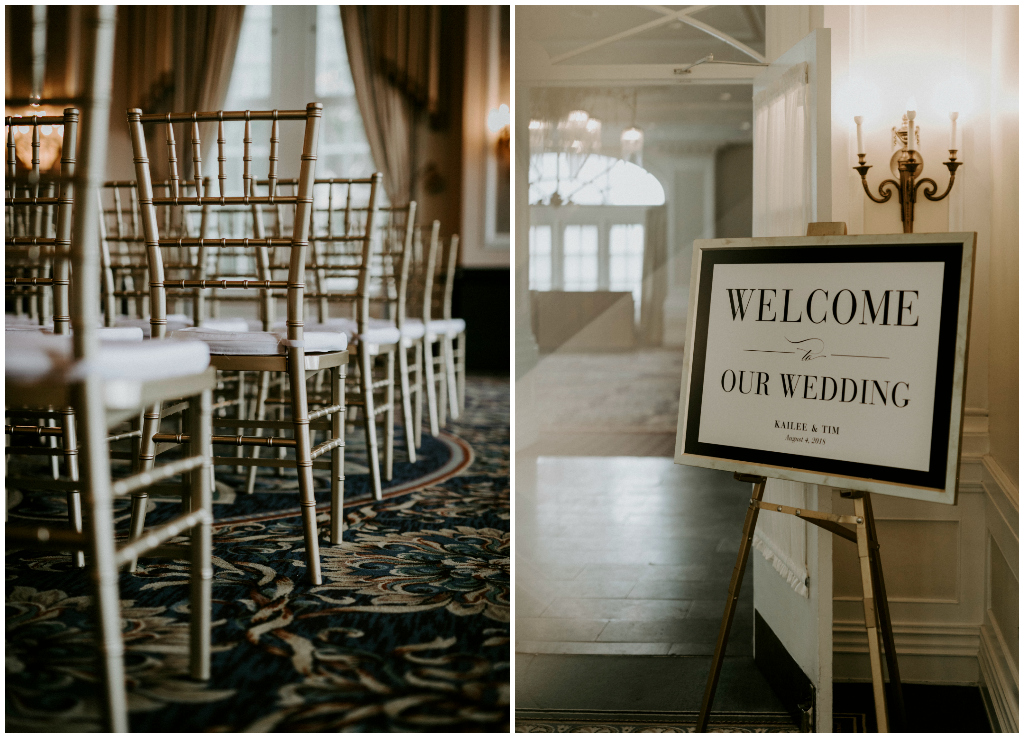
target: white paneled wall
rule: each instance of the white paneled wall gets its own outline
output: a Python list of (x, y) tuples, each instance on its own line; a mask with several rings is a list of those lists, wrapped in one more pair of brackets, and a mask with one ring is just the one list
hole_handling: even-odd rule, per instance
[[(907, 681), (982, 685), (987, 688), (998, 730), (1018, 731), (1018, 409), (1018, 157), (1018, 9), (1014, 6), (824, 6), (824, 24), (833, 30), (833, 91), (847, 89), (856, 75), (875, 83), (877, 104), (863, 111), (870, 186), (889, 175), (890, 132), (909, 93), (934, 110), (920, 124), (926, 176), (934, 177), (944, 190), (948, 175), (940, 162), (947, 157), (949, 122), (937, 100), (957, 75), (968, 82), (960, 101), (960, 159), (964, 161), (951, 196), (940, 203), (919, 202), (914, 232), (977, 231), (978, 240), (967, 381), (967, 403), (958, 503), (954, 508), (875, 496), (882, 554), (902, 677)], [(847, 222), (851, 233), (889, 233), (901, 230), (897, 205), (869, 203), (852, 168), (856, 161), (852, 114), (843, 95), (833, 95), (833, 155), (835, 218)], [(836, 680), (866, 680), (868, 672), (859, 583), (853, 553), (842, 540), (834, 547), (834, 672)], [(837, 512), (850, 503), (835, 497)], [(903, 30), (910, 24), (917, 30), (909, 36)]]

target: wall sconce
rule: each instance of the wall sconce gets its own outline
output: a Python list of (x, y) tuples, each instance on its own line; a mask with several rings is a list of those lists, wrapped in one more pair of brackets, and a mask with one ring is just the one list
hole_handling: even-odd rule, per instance
[(511, 115), (509, 106), (505, 104), (501, 104), (498, 108), (493, 108), (488, 112), (486, 121), (487, 129), (491, 134), (500, 137), (508, 137), (510, 133)]
[(890, 170), (900, 180), (885, 179), (878, 186), (879, 197), (874, 197), (865, 178), (871, 166), (865, 164), (866, 156), (862, 133), (863, 116), (854, 116), (857, 129), (858, 166), (853, 167), (860, 175), (864, 191), (874, 203), (887, 203), (895, 190), (902, 208), (903, 233), (913, 233), (914, 207), (917, 197), (917, 190), (923, 186), (922, 192), (929, 201), (940, 201), (948, 195), (954, 183), (956, 170), (963, 162), (957, 162), (956, 125), (958, 112), (949, 113), (952, 126), (948, 161), (943, 162), (951, 174), (948, 184), (942, 195), (936, 195), (938, 184), (931, 178), (917, 178), (923, 167), (923, 158), (919, 151), (919, 129), (914, 122), (916, 117), (916, 102), (911, 98), (900, 129), (893, 128), (893, 143), (903, 147), (896, 150), (890, 161)]

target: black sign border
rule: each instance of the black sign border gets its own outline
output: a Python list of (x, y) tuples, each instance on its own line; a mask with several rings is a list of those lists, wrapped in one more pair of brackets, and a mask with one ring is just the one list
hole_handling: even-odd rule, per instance
[[(820, 245), (762, 246), (702, 249), (695, 330), (690, 368), (690, 387), (683, 453), (765, 466), (797, 469), (813, 473), (864, 479), (903, 486), (920, 487), (941, 491), (945, 491), (949, 446), (951, 414), (964, 244), (959, 241), (915, 244), (887, 244), (825, 247)], [(942, 262), (944, 266), (929, 469), (925, 472), (902, 468), (699, 442), (698, 437), (701, 414), (713, 271), (715, 264), (780, 264), (892, 263), (895, 262)]]

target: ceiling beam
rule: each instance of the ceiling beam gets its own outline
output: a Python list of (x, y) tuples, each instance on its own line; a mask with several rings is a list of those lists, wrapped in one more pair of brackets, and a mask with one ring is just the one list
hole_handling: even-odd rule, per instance
[(680, 21), (712, 36), (753, 58), (758, 62), (763, 64), (767, 63), (768, 59), (753, 49), (723, 32), (718, 30), (707, 24), (679, 13), (667, 7), (654, 5), (656, 6), (641, 6), (653, 11), (664, 14), (662, 19), (667, 18)]
[(667, 14), (662, 17), (598, 40), (552, 58), (550, 64), (557, 64), (571, 58), (595, 49), (635, 35), (659, 26), (678, 20), (686, 22), (689, 15), (709, 6), (695, 5), (678, 11), (665, 8)]
[(685, 66), (660, 64), (614, 64), (610, 65), (586, 65), (538, 66), (520, 73), (517, 69), (516, 83), (534, 86), (572, 86), (595, 87), (616, 85), (727, 84), (752, 84), (754, 76), (762, 71), (760, 67), (747, 65), (715, 64), (704, 64), (684, 73)]
[(762, 20), (752, 6), (748, 5), (741, 5), (740, 7), (752, 30), (754, 37), (763, 42), (765, 38), (765, 28)]

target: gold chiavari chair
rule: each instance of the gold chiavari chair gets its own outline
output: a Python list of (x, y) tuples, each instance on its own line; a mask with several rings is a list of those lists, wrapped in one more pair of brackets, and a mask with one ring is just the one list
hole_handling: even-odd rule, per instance
[[(82, 437), (81, 480), (19, 482), (35, 490), (84, 492), (84, 531), (67, 531), (38, 526), (5, 528), (8, 549), (31, 546), (55, 549), (82, 549), (88, 553), (96, 602), (103, 712), (107, 729), (120, 733), (128, 729), (127, 706), (118, 586), (118, 566), (145, 552), (190, 561), (190, 675), (197, 680), (210, 678), (212, 508), (209, 482), (210, 392), (214, 379), (207, 350), (200, 345), (182, 347), (163, 342), (99, 343), (99, 319), (101, 283), (96, 207), (74, 207), (71, 237), (63, 250), (69, 257), (74, 286), (69, 306), (72, 336), (30, 332), (9, 333), (6, 338), (6, 403), (9, 408), (40, 407), (72, 407)], [(85, 10), (83, 53), (86, 103), (73, 189), (65, 189), (70, 172), (62, 168), (61, 192), (91, 204), (98, 195), (106, 160), (106, 139), (113, 60), (115, 8), (104, 6)], [(108, 430), (137, 415), (143, 404), (188, 397), (190, 455), (157, 469), (112, 481)], [(181, 474), (186, 478), (183, 515), (151, 531), (145, 538), (117, 547), (113, 513), (113, 498)], [(189, 545), (164, 545), (187, 531)], [(8, 197), (8, 205), (31, 204)]]
[(452, 317), (452, 302), (459, 244), (459, 235), (452, 235), (449, 241), (445, 262), (441, 311), (441, 319), (432, 322), (431, 329), (437, 333), (443, 335), (443, 353), (445, 368), (446, 388), (452, 420), (458, 419), (464, 406), (465, 386), (465, 319)]
[[(29, 312), (14, 315), (29, 319), (6, 321), (6, 331), (46, 329), (43, 291), (52, 291), (53, 316), (52, 331), (58, 335), (70, 334), (69, 292), (70, 276), (69, 252), (72, 228), (73, 192), (70, 179), (74, 174), (79, 109), (67, 107), (61, 116), (6, 117), (7, 135), (7, 227), (5, 246), (7, 274), (35, 273), (31, 276), (10, 276), (5, 279), (6, 293), (13, 296), (16, 305), (23, 305), (26, 295), (21, 285), (28, 285)], [(8, 409), (7, 435), (13, 435), (15, 427), (21, 427), (20, 440), (32, 433), (47, 437), (48, 448), (11, 446), (6, 452), (28, 454), (42, 453), (51, 456), (51, 475), (56, 480), (60, 475), (58, 455), (64, 456), (65, 472), (70, 481), (79, 480), (78, 452), (73, 410), (66, 406), (58, 410), (39, 408)], [(41, 186), (40, 157), (40, 127), (63, 126), (59, 190), (55, 180)], [(26, 182), (18, 182), (15, 134), (16, 127), (31, 128), (31, 168)], [(81, 499), (78, 490), (68, 490), (67, 495), (68, 519), (72, 530), (82, 532)], [(40, 426), (16, 426), (14, 418), (31, 419), (45, 424)], [(84, 552), (74, 551), (71, 559), (77, 567), (85, 567)], [(40, 265), (49, 264), (51, 277), (40, 276)], [(18, 485), (18, 478), (10, 478), (7, 486)], [(58, 437), (64, 447), (58, 450)]]
[[(75, 137), (78, 123), (79, 110), (68, 107), (61, 116), (37, 116), (5, 117), (7, 132), (7, 197), (13, 202), (6, 207), (5, 283), (8, 295), (14, 298), (15, 316), (25, 316), (28, 320), (16, 319), (15, 324), (45, 326), (52, 314), (57, 314), (53, 332), (64, 335), (69, 329), (68, 304), (69, 269), (66, 251), (71, 229), (70, 185), (63, 183), (58, 197), (57, 182), (51, 178), (47, 182), (40, 168), (41, 129), (56, 126), (63, 127), (61, 173), (73, 174)], [(31, 135), (31, 167), (26, 180), (18, 177), (16, 131), (19, 127)], [(48, 298), (52, 293), (52, 307)], [(12, 204), (17, 200), (24, 204)]]
[[(322, 105), (312, 102), (302, 111), (229, 111), (143, 115), (137, 108), (128, 111), (149, 267), (151, 331), (154, 338), (162, 338), (166, 330), (166, 295), (168, 288), (288, 290), (285, 337), (262, 331), (212, 331), (197, 327), (175, 331), (173, 338), (202, 341), (211, 348), (212, 364), (221, 372), (277, 372), (287, 375), (291, 418), (284, 421), (215, 418), (215, 427), (236, 429), (238, 436), (213, 436), (213, 444), (280, 447), (294, 450), (295, 460), (213, 457), (214, 465), (291, 466), (297, 470), (308, 576), (312, 584), (322, 583), (312, 470), (316, 467), (332, 469), (331, 542), (340, 543), (343, 526), (342, 495), (342, 449), (344, 442), (344, 375), (349, 356), (344, 336), (303, 330), (305, 272), (317, 142)], [(161, 205), (181, 205), (208, 208), (247, 206), (259, 213), (264, 207), (293, 206), (294, 216), (290, 238), (257, 238), (215, 239), (200, 237), (162, 238), (156, 211)], [(256, 250), (257, 279), (166, 279), (161, 252), (163, 247), (209, 249), (242, 246)], [(297, 195), (278, 195), (276, 185), (280, 121), (304, 121), (304, 135)], [(154, 196), (143, 125), (164, 124), (167, 132), (171, 194), (165, 197)], [(226, 197), (224, 121), (245, 121), (243, 195)], [(257, 197), (251, 169), (251, 124), (253, 120), (272, 120), (269, 166), (269, 195)], [(198, 122), (218, 121), (219, 194), (214, 196), (203, 189)], [(191, 123), (195, 197), (180, 195), (172, 124)], [(174, 439), (175, 435), (159, 433), (160, 407), (154, 405), (147, 413), (143, 430), (141, 458), (149, 465), (156, 454), (156, 444)], [(331, 400), (328, 406), (309, 412), (306, 379), (321, 370), (331, 370)], [(270, 248), (290, 250), (287, 280), (271, 280), (264, 267)], [(145, 499), (133, 501), (131, 536), (141, 536), (145, 518)], [(242, 430), (255, 427), (278, 431), (291, 430), (293, 435), (244, 436)], [(310, 429), (329, 431), (330, 439), (312, 448)], [(330, 453), (330, 463), (316, 460)]]
[[(314, 327), (318, 330), (343, 334), (354, 349), (353, 391), (347, 405), (361, 410), (372, 489), (375, 499), (382, 500), (382, 477), (389, 481), (393, 475), (394, 419), (394, 380), (396, 356), (400, 335), (393, 316), (392, 289), (388, 283), (390, 264), (383, 251), (383, 240), (376, 224), (377, 203), (382, 177), (379, 173), (365, 179), (322, 179), (315, 182), (315, 205), (313, 221), (312, 273), (315, 291), (308, 294), (320, 320)], [(382, 476), (377, 429), (377, 416), (383, 416), (384, 442), (384, 471)], [(348, 315), (330, 316), (330, 303), (341, 305)], [(379, 315), (373, 316), (375, 304)], [(378, 367), (383, 359), (383, 373)], [(390, 312), (392, 317), (382, 317)]]
[(407, 323), (423, 327), (422, 344), (422, 364), (425, 377), (430, 434), (436, 438), (444, 421), (442, 413), (447, 401), (448, 389), (444, 333), (440, 321), (432, 319), (433, 314), (441, 312), (443, 300), (443, 284), (437, 275), (439, 261), (438, 256), (441, 242), (439, 221), (435, 220), (431, 225), (426, 247), (422, 243), (424, 229), (417, 229), (414, 240), (414, 249), (417, 266), (413, 290), (420, 316), (408, 319)]
[[(101, 251), (101, 266), (103, 277), (104, 324), (108, 326), (126, 326), (139, 327), (146, 337), (150, 337), (148, 270), (148, 260), (142, 228), (137, 188), (135, 181), (111, 181), (105, 183), (99, 196)], [(189, 208), (179, 207), (180, 213), (174, 213), (175, 208), (166, 206), (159, 209), (158, 217), (166, 232), (190, 236), (197, 230), (196, 222), (200, 214)], [(196, 258), (195, 249), (165, 249), (164, 267), (167, 276), (183, 278), (189, 275)], [(192, 325), (192, 318), (179, 310), (167, 315), (169, 332)], [(154, 191), (169, 195), (170, 182), (154, 183)], [(180, 188), (187, 197), (191, 194), (192, 187), (184, 182)], [(177, 303), (182, 306), (186, 300), (178, 298)]]
[[(422, 323), (410, 320), (407, 315), (408, 305), (409, 285), (413, 270), (413, 241), (415, 230), (416, 202), (412, 201), (407, 206), (387, 208), (384, 226), (384, 250), (390, 257), (388, 261), (393, 274), (397, 270), (397, 274), (393, 280), (395, 287), (395, 322), (401, 336), (401, 341), (398, 350), (398, 368), (407, 453), (410, 462), (416, 462), (416, 449), (421, 445), (423, 380), (422, 360), (423, 354), (422, 340), (424, 331)], [(414, 352), (410, 362), (409, 351)]]

